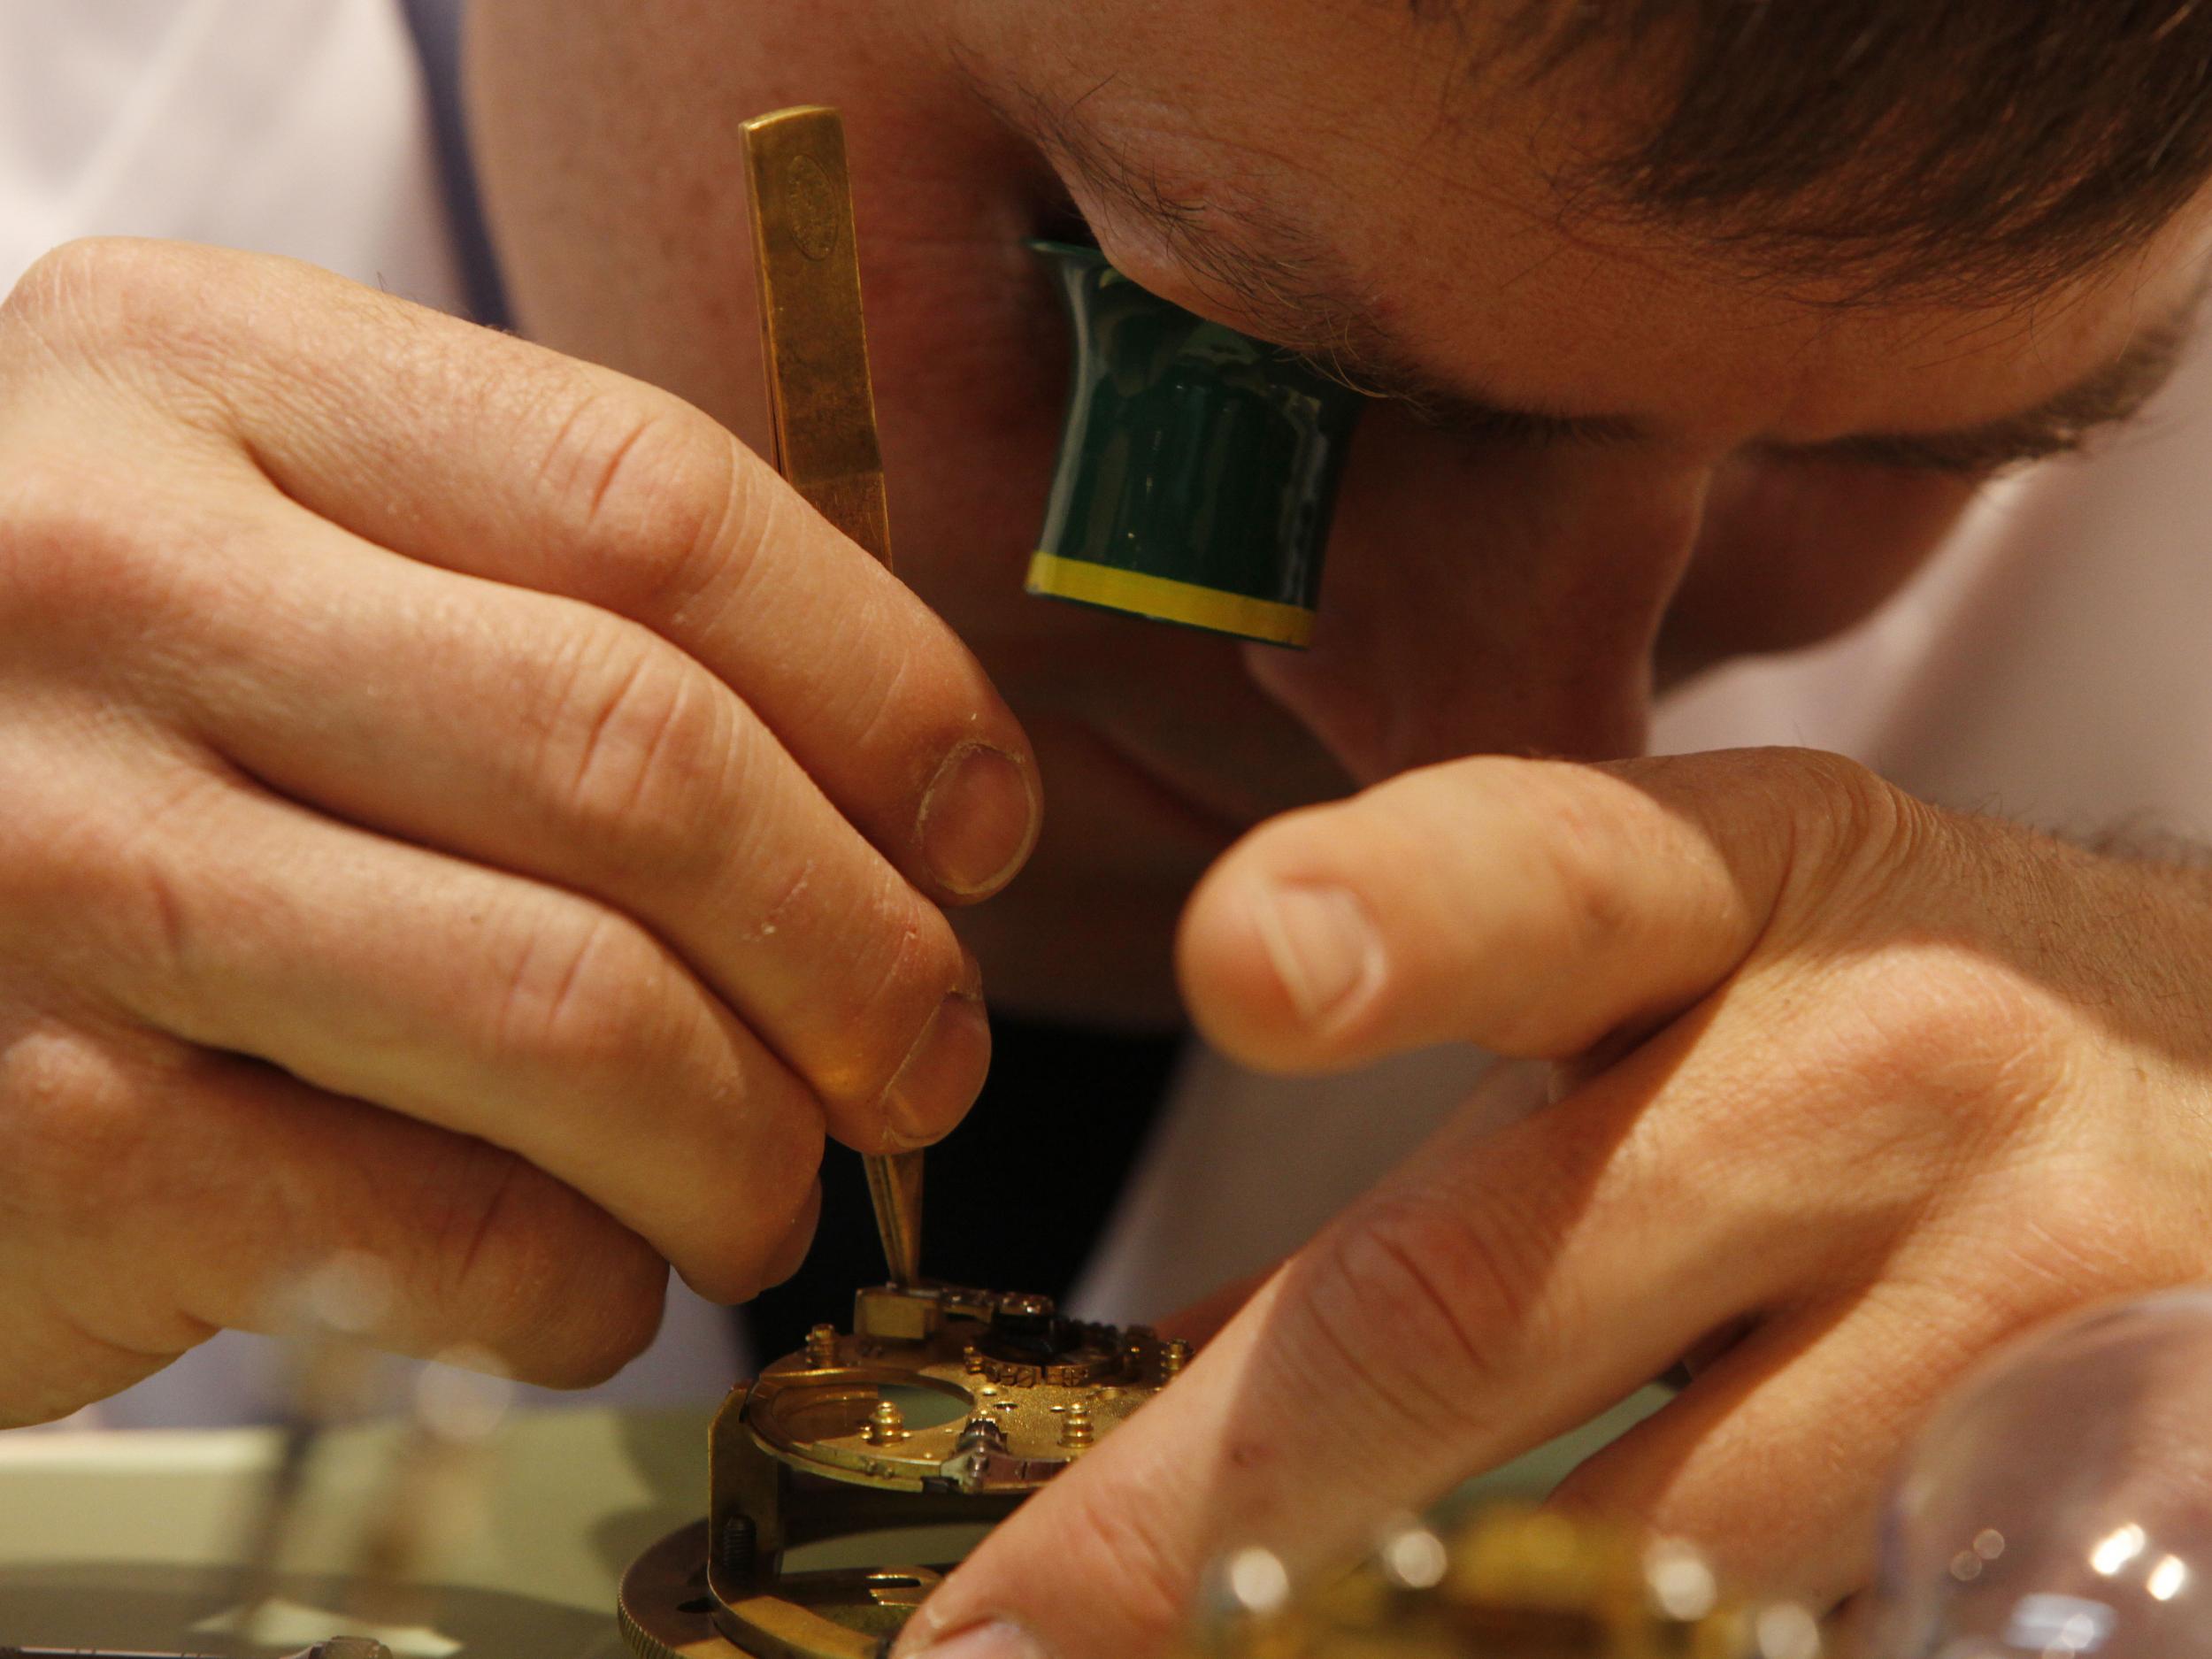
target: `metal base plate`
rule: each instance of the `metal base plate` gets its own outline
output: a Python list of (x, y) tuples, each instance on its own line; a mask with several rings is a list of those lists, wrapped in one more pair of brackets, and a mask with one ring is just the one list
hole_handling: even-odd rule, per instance
[(729, 1641), (713, 1626), (705, 1571), (709, 1526), (703, 1518), (665, 1537), (641, 1554), (625, 1573), (618, 1590), (619, 1626), (626, 1647), (640, 1659), (755, 1659)]
[(938, 1569), (918, 1566), (862, 1566), (790, 1572), (733, 1605), (718, 1607), (710, 1591), (704, 1565), (711, 1532), (703, 1520), (668, 1536), (640, 1556), (622, 1579), (618, 1607), (625, 1642), (640, 1659), (874, 1659), (886, 1651), (916, 1607), (943, 1580)]

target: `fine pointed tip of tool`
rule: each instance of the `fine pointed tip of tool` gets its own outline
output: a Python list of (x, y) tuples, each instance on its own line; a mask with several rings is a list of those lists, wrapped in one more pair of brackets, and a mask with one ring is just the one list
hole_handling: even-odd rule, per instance
[(924, 1168), (922, 1153), (917, 1151), (870, 1156), (864, 1159), (875, 1217), (891, 1280), (904, 1289), (920, 1283), (919, 1262)]
[[(862, 308), (849, 176), (841, 116), (828, 105), (801, 105), (771, 112), (743, 122), (748, 207), (752, 234), (774, 465), (798, 494), (852, 541), (890, 567), (890, 540)], [(893, 1282), (905, 1289), (918, 1285), (923, 1176), (920, 1153), (868, 1156), (864, 1161), (879, 1233)]]

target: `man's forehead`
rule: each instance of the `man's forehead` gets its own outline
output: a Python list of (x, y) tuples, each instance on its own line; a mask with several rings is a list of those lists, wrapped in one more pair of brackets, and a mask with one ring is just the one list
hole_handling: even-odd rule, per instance
[[(1212, 81), (1202, 104), (1179, 101), (1194, 58), (1152, 59), (1141, 29), (1115, 54), (1080, 36), (968, 65), (980, 92), (1050, 158), (1118, 260), (1168, 296), (1316, 357), (1361, 385), (1434, 406), (1558, 417), (1562, 434), (1610, 436), (1640, 427), (1677, 428), (1686, 396), (1717, 433), (1733, 422), (1787, 442), (1962, 428), (1957, 455), (2042, 452), (2142, 400), (2170, 368), (2192, 296), (2204, 215), (2185, 216), (2136, 257), (2092, 280), (1990, 303), (1863, 302), (1749, 280), (1718, 250), (1579, 213), (1526, 141), (1527, 106), (1488, 134), (1358, 104), (1336, 76), (1333, 119), (1286, 119), (1284, 83), (1295, 77), (1279, 55), (1245, 65), (1264, 75), (1256, 90), (1239, 75)], [(1419, 39), (1392, 30), (1389, 50), (1416, 55)]]
[[(1025, 22), (965, 47), (956, 58), (976, 91), (1013, 128), (1043, 150), (1080, 197), (1130, 235), (1176, 244), (1178, 254), (1237, 300), (1306, 312), (1345, 294), (1388, 304), (1387, 288), (1370, 273), (1448, 259), (1478, 219), (1492, 238), (1506, 219), (1557, 220), (1557, 202), (1531, 192), (1515, 175), (1526, 171), (1525, 109), (1509, 125), (1501, 105), (1488, 124), (1460, 119), (1477, 95), (1431, 39), (1439, 31), (1404, 27), (1425, 12), (1397, 0), (1271, 0), (1256, 18), (1251, 7), (1020, 9)], [(1379, 243), (1369, 234), (1379, 224), (1393, 227)], [(1554, 223), (1545, 227), (1573, 237), (1575, 227)], [(1401, 27), (1377, 27), (1378, 13)]]

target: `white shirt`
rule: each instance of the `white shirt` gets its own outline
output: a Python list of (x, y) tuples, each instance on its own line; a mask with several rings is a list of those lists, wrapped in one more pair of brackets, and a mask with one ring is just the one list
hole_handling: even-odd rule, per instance
[(175, 238), (292, 255), (431, 304), (453, 307), (458, 294), (413, 50), (394, 0), (21, 0), (0, 8), (0, 290), (42, 251), (73, 237), (105, 233)]
[[(1857, 756), (1924, 797), (2076, 831), (2130, 821), (2212, 839), (2212, 685), (2201, 636), (2212, 614), (2212, 475), (2203, 412), (2212, 410), (2212, 358), (2200, 351), (2162, 399), (2157, 419), (2094, 463), (2057, 465), (1991, 496), (1947, 550), (1871, 623), (1811, 653), (1730, 666), (1668, 700), (1656, 726), (1663, 751), (1783, 741)], [(434, 304), (455, 306), (458, 294), (413, 57), (393, 0), (71, 0), (0, 7), (0, 286), (54, 242), (96, 231), (169, 236), (289, 253)], [(1286, 1253), (1479, 1087), (1501, 1118), (1528, 1109), (1538, 1093), (1531, 1067), (1495, 1067), (1474, 1051), (1446, 1048), (1344, 1078), (1294, 1082), (1256, 1078), (1203, 1051), (1188, 1056), (1146, 1162), (1121, 1204), (1078, 1301), (1102, 1316), (1150, 1317)], [(96, 1412), (104, 1423), (212, 1422), (253, 1415), (267, 1396), (268, 1344), (227, 1334)], [(679, 1291), (662, 1341), (617, 1387), (631, 1400), (714, 1395), (736, 1371), (727, 1320)]]

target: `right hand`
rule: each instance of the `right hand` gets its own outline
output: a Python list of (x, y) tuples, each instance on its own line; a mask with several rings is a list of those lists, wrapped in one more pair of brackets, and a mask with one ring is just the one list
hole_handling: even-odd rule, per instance
[(282, 1292), (334, 1252), (368, 1251), (398, 1283), (385, 1344), (411, 1353), (478, 1342), (527, 1379), (575, 1385), (604, 1377), (650, 1339), (669, 1263), (709, 1297), (741, 1300), (794, 1269), (811, 1236), (823, 1131), (864, 1152), (926, 1143), (971, 1104), (988, 1060), (977, 972), (939, 907), (987, 895), (1018, 868), (1036, 833), (1034, 763), (1019, 727), (950, 630), (706, 416), (664, 392), (282, 260), (145, 242), (88, 242), (48, 256), (0, 306), (0, 1425), (51, 1418), (137, 1380), (222, 1326), (268, 1329)]

